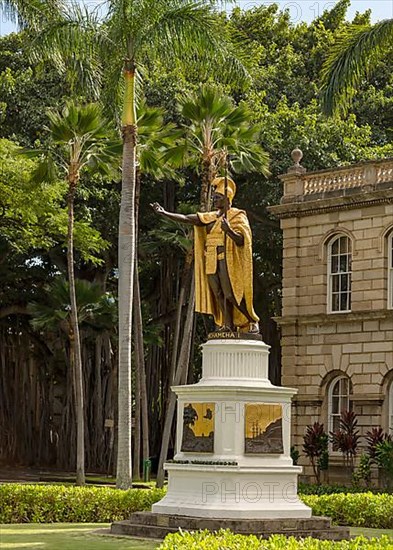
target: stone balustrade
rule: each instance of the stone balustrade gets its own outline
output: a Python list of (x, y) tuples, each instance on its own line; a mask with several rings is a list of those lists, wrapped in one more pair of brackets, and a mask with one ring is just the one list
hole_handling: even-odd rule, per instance
[(393, 187), (393, 158), (366, 162), (360, 164), (340, 167), (307, 173), (305, 168), (300, 165), (302, 154), (300, 150), (295, 150), (292, 154), (295, 164), (288, 169), (288, 173), (279, 177), (284, 182), (284, 194), (282, 203), (303, 201), (326, 197), (351, 194), (355, 192), (375, 190)]

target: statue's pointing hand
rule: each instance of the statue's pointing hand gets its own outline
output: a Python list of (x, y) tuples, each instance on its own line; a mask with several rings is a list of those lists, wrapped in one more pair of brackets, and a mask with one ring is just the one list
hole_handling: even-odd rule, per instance
[(154, 203), (150, 203), (150, 205), (154, 211), (155, 213), (160, 215), (164, 213), (165, 211), (164, 209), (159, 203), (155, 202)]

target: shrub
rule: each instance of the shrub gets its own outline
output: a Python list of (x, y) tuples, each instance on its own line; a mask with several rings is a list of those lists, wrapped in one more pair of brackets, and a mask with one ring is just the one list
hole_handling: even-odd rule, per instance
[(291, 446), (290, 451), (290, 455), (292, 459), (294, 465), (297, 465), (300, 455), (299, 451), (297, 450), (295, 446)]
[(343, 455), (346, 466), (351, 468), (352, 472), (354, 468), (354, 459), (357, 453), (360, 436), (357, 427), (358, 421), (356, 415), (353, 411), (342, 411), (339, 424), (341, 426), (335, 431), (330, 433), (332, 443), (334, 450), (339, 450)]
[(357, 469), (353, 472), (352, 479), (353, 486), (360, 487), (362, 483), (367, 487), (369, 487), (371, 483), (371, 466), (372, 462), (370, 456), (367, 454), (362, 454), (360, 458), (359, 465)]
[(360, 493), (371, 492), (377, 494), (384, 492), (380, 489), (376, 488), (370, 488), (364, 487), (357, 485), (353, 485), (349, 487), (344, 485), (334, 484), (320, 484), (322, 485), (303, 483), (298, 483), (298, 493), (302, 495), (326, 495), (342, 493), (350, 494), (355, 493)]
[(391, 539), (386, 536), (376, 539), (367, 539), (364, 537), (358, 537), (349, 541), (336, 542), (315, 540), (309, 537), (305, 539), (297, 540), (293, 537), (286, 537), (282, 535), (272, 535), (268, 540), (263, 540), (253, 535), (248, 536), (235, 534), (227, 530), (221, 530), (216, 533), (211, 533), (207, 531), (190, 532), (182, 532), (168, 535), (160, 546), (158, 550), (201, 550), (205, 549), (212, 550), (282, 550), (284, 549), (295, 550), (376, 550), (391, 549)]
[(309, 459), (311, 463), (317, 484), (320, 484), (320, 471), (327, 468), (328, 464), (328, 436), (324, 429), (324, 425), (317, 422), (313, 423), (315, 424), (307, 426), (305, 434), (303, 437), (303, 450), (305, 454)]
[(367, 450), (368, 456), (369, 454), (370, 459), (375, 459), (376, 447), (378, 444), (383, 442), (386, 440), (391, 440), (390, 435), (386, 434), (381, 427), (374, 427), (366, 433)]
[[(31, 522), (42, 523), (61, 522), (80, 523), (110, 522), (129, 518), (132, 512), (150, 510), (152, 505), (165, 495), (165, 489), (134, 489), (122, 491), (106, 487), (67, 487), (59, 485), (54, 486), (6, 484), (0, 487), (0, 523), (24, 523)], [(383, 494), (376, 495), (369, 492), (355, 494), (301, 495), (301, 499), (312, 508), (314, 515), (326, 515), (331, 517), (335, 523), (356, 526), (363, 526), (379, 528), (393, 528), (393, 495)]]
[(393, 529), (393, 495), (385, 494), (374, 494), (368, 491), (367, 493), (347, 494), (335, 494), (318, 496), (314, 495), (302, 495), (301, 498), (304, 503), (312, 508), (313, 515), (331, 517), (334, 523), (344, 525), (373, 528), (389, 529)]
[(393, 441), (390, 439), (386, 439), (381, 442), (377, 443), (375, 450), (375, 461), (379, 467), (382, 471), (385, 478), (385, 483), (387, 488), (391, 488), (393, 484)]
[(68, 487), (62, 486), (5, 484), (0, 487), (0, 523), (22, 523), (33, 522), (37, 523), (68, 522), (74, 523), (79, 522), (109, 522), (126, 519), (135, 511), (150, 510), (151, 506), (165, 495), (165, 491), (157, 489), (133, 489), (126, 491), (122, 491), (106, 487)]

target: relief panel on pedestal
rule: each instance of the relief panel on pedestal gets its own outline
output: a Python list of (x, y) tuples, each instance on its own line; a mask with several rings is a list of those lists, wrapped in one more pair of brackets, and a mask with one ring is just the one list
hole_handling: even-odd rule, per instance
[(247, 403), (245, 406), (245, 454), (281, 454), (284, 452), (282, 426), (283, 410), (281, 404), (263, 403)]
[(204, 453), (214, 453), (214, 432), (215, 410), (215, 403), (189, 403), (184, 405), (183, 414), (183, 431), (181, 449), (182, 452)]

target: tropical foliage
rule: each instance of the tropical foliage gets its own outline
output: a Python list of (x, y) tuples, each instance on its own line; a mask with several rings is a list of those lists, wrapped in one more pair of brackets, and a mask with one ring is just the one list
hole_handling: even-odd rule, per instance
[[(110, 487), (78, 487), (59, 485), (36, 485), (7, 483), (0, 486), (0, 523), (11, 523), (34, 522), (40, 523), (63, 522), (108, 522), (129, 519), (130, 513), (149, 510), (153, 504), (164, 497), (166, 489), (133, 489), (126, 491), (117, 491)], [(354, 494), (300, 495), (301, 500), (312, 509), (314, 516), (330, 516), (335, 524), (363, 527), (392, 529), (393, 525), (393, 495), (365, 492)]]
[[(219, 156), (226, 148), (238, 189), (235, 204), (248, 211), (254, 237), (255, 303), (265, 341), (271, 346), (271, 380), (280, 381), (280, 334), (272, 318), (281, 314), (281, 236), (278, 225), (265, 208), (281, 199), (280, 175), (290, 166), (290, 151), (297, 146), (303, 150), (305, 167), (314, 170), (393, 154), (392, 57), (373, 58), (373, 70), (367, 79), (360, 79), (348, 115), (329, 120), (322, 115), (320, 100), (320, 75), (326, 51), (352, 25), (370, 26), (370, 13), (358, 14), (353, 22), (346, 22), (347, 0), (342, 0), (311, 23), (293, 24), (288, 14), (274, 5), (222, 13), (210, 9), (212, 2), (110, 2), (105, 26), (81, 11), (68, 11), (38, 34), (26, 18), (27, 29), (0, 39), (0, 412), (0, 461), (75, 469), (76, 428), (69, 339), (59, 325), (33, 326), (29, 303), (51, 306), (52, 283), (67, 274), (67, 182), (64, 178), (65, 164), (53, 163), (66, 149), (48, 133), (47, 109), (61, 111), (69, 98), (79, 105), (89, 105), (94, 98), (102, 102), (120, 138), (122, 101), (127, 96), (125, 125), (133, 127), (128, 148), (130, 164), (121, 173), (135, 191), (140, 180), (138, 244), (139, 303), (138, 344), (133, 346), (133, 378), (143, 379), (137, 368), (144, 361), (148, 414), (141, 414), (140, 384), (131, 392), (131, 412), (139, 426), (147, 419), (153, 472), (157, 466), (168, 403), (169, 388), (177, 374), (183, 381), (192, 382), (199, 378), (201, 361), (199, 346), (210, 329), (208, 320), (187, 315), (192, 309), (189, 235), (176, 226), (159, 225), (148, 204), (158, 200), (167, 210), (195, 211), (201, 203), (201, 181), (204, 170), (201, 137), (208, 112), (198, 99), (209, 93), (214, 107), (210, 128), (215, 144), (209, 170), (220, 170)], [(94, 173), (82, 168), (74, 202), (74, 265), (77, 293), (79, 280), (97, 284), (103, 296), (116, 297), (119, 272), (118, 224), (122, 185), (118, 172)], [(118, 417), (116, 366), (119, 360), (119, 333), (111, 312), (105, 319), (79, 320), (85, 401), (86, 443), (85, 454), (87, 469), (114, 473)], [(52, 183), (31, 181), (30, 174), (43, 171), (38, 159), (21, 156), (20, 147), (51, 153), (52, 167), (57, 166), (58, 180)], [(168, 431), (168, 457), (173, 449), (173, 430)], [(176, 150), (181, 157), (186, 149), (186, 162), (176, 162)], [(135, 251), (127, 259), (131, 271)], [(196, 61), (197, 57), (209, 62), (202, 67)], [(194, 44), (200, 56), (187, 49)], [(134, 117), (133, 99), (139, 108)], [(127, 371), (131, 338), (129, 330)], [(268, 175), (265, 156), (270, 158)], [(36, 55), (30, 53), (34, 42)]]
[(48, 111), (50, 140), (45, 150), (31, 150), (25, 153), (31, 156), (39, 156), (39, 162), (32, 174), (32, 181), (52, 183), (62, 176), (68, 184), (67, 203), (68, 220), (67, 229), (67, 266), (68, 288), (70, 300), (70, 313), (68, 325), (68, 336), (70, 344), (70, 359), (73, 376), (75, 396), (75, 410), (77, 422), (77, 463), (76, 480), (79, 485), (83, 484), (85, 480), (85, 435), (83, 373), (75, 277), (74, 254), (74, 204), (82, 169), (101, 170), (107, 174), (119, 155), (119, 147), (114, 138), (114, 132), (103, 118), (100, 107), (94, 104), (79, 106), (69, 102), (61, 112)]
[(345, 464), (353, 470), (354, 466), (354, 460), (357, 454), (359, 445), (360, 435), (358, 427), (358, 420), (355, 413), (352, 411), (342, 411), (339, 422), (339, 428), (333, 432), (330, 433), (333, 449), (333, 450), (341, 452), (344, 458)]
[(247, 535), (233, 534), (231, 531), (222, 529), (216, 533), (212, 533), (206, 530), (192, 533), (184, 532), (168, 535), (160, 546), (158, 550), (185, 550), (189, 548), (208, 548), (212, 550), (219, 550), (224, 547), (228, 550), (278, 550), (284, 548), (289, 548), (293, 550), (353, 550), (358, 549), (371, 550), (379, 548), (384, 549), (389, 549), (391, 542), (388, 536), (376, 539), (368, 539), (364, 537), (358, 537), (350, 541), (344, 541), (338, 542), (318, 540), (310, 537), (299, 540), (292, 536), (288, 537), (284, 535), (271, 535), (266, 541), (254, 535)]
[(315, 424), (307, 426), (307, 428), (303, 440), (303, 451), (311, 463), (316, 482), (319, 485), (321, 481), (321, 471), (327, 469), (326, 458), (328, 455), (328, 444), (329, 438), (324, 429), (324, 425), (317, 422), (313, 423)]
[(358, 24), (347, 27), (337, 38), (324, 65), (322, 74), (323, 106), (326, 113), (330, 115), (340, 109), (346, 113), (348, 105), (362, 81), (373, 69), (378, 61), (391, 50), (393, 38), (393, 19), (386, 19), (371, 26), (367, 24)]

